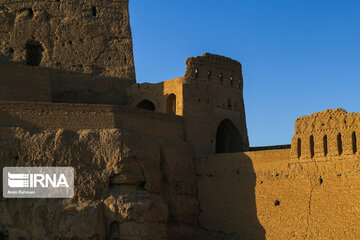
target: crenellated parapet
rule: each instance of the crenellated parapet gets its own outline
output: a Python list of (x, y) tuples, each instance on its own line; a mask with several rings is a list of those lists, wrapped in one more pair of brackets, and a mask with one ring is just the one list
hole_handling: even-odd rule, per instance
[(292, 148), (291, 153), (292, 158), (303, 159), (337, 157), (343, 157), (349, 155), (359, 154), (360, 144), (359, 145), (360, 131), (360, 113), (348, 113), (343, 109), (340, 108), (332, 110), (328, 110), (318, 113), (316, 113), (298, 118), (295, 123), (295, 134), (293, 137), (291, 147)]
[(186, 60), (186, 71), (184, 77), (188, 82), (197, 81), (206, 81), (210, 84), (218, 84), (231, 87), (243, 89), (243, 81), (241, 64), (237, 61), (230, 58), (218, 55), (207, 53), (205, 53), (201, 56), (191, 57)]

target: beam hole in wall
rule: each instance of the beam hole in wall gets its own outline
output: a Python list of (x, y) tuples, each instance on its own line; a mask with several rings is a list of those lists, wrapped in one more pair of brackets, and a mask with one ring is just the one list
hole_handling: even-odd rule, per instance
[(327, 135), (324, 135), (323, 140), (323, 146), (324, 156), (327, 156), (328, 152), (328, 146), (327, 139)]
[(297, 140), (297, 157), (300, 158), (301, 156), (301, 140), (299, 137)]
[(237, 128), (229, 119), (224, 119), (226, 120), (221, 121), (217, 129), (216, 138), (216, 153), (227, 153), (240, 152), (244, 150), (243, 147), (243, 142), (240, 134)]
[(92, 9), (92, 15), (95, 17), (97, 14), (97, 10), (95, 6), (93, 6)]
[(149, 100), (145, 99), (141, 101), (136, 105), (136, 108), (144, 109), (146, 110), (155, 111), (155, 107), (154, 103)]
[(357, 151), (357, 141), (356, 134), (354, 131), (352, 134), (352, 145), (353, 153), (354, 155)]
[(314, 138), (312, 134), (310, 137), (310, 155), (312, 159), (314, 156)]
[(340, 132), (337, 136), (337, 143), (338, 151), (338, 155), (341, 155), (343, 153), (342, 142), (342, 138)]
[(42, 53), (44, 50), (41, 44), (37, 41), (30, 41), (26, 46), (26, 64), (30, 66), (39, 66), (42, 60), (43, 55), (42, 54)]
[(170, 94), (167, 98), (166, 105), (166, 111), (167, 113), (172, 115), (176, 115), (176, 95), (174, 93)]
[(280, 201), (279, 200), (275, 200), (274, 205), (275, 206), (279, 206), (280, 205)]
[(321, 176), (320, 175), (319, 182), (321, 186), (323, 184), (323, 180)]

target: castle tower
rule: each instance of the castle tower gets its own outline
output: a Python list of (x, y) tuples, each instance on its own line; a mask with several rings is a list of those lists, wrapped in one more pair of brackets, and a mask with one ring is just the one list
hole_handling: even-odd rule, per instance
[(238, 62), (229, 58), (208, 53), (206, 53), (201, 56), (195, 57), (191, 57), (186, 60), (186, 71), (183, 77), (176, 78), (155, 84), (146, 83), (133, 85), (128, 91), (128, 95), (130, 99), (130, 106), (163, 113), (180, 116), (184, 119), (184, 125), (186, 140), (191, 143), (194, 148), (196, 155), (216, 153), (242, 152), (249, 150), (249, 144), (246, 123), (243, 95), (243, 81), (241, 64)]
[(186, 123), (187, 133), (187, 137), (194, 146), (196, 154), (222, 153), (229, 152), (239, 152), (248, 150), (249, 145), (247, 132), (243, 94), (243, 82), (241, 64), (236, 61), (226, 57), (206, 53), (201, 56), (188, 58), (186, 61), (186, 71), (184, 76), (183, 95), (183, 115)]
[(16, 0), (0, 1), (0, 62), (14, 61), (33, 66), (39, 66), (73, 72), (85, 73), (97, 76), (109, 76), (129, 80), (133, 83), (135, 82), (135, 73), (133, 56), (131, 30), (129, 21), (128, 0), (86, 0), (82, 1), (76, 0)]

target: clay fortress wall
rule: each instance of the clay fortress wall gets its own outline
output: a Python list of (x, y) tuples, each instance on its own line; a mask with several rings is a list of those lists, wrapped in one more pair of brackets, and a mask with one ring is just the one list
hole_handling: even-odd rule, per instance
[(72, 166), (75, 170), (75, 196), (71, 199), (14, 199), (0, 198), (0, 239), (232, 239), (357, 239), (360, 235), (359, 221), (360, 167), (360, 113), (348, 113), (342, 109), (329, 110), (298, 118), (295, 123), (295, 133), (290, 145), (255, 148), (250, 147), (247, 133), (243, 92), (244, 81), (240, 63), (227, 57), (206, 53), (202, 56), (187, 58), (184, 76), (156, 84), (136, 83), (128, 5), (128, 0), (84, 1), (56, 0), (9, 0), (0, 2), (0, 167), (11, 166)]

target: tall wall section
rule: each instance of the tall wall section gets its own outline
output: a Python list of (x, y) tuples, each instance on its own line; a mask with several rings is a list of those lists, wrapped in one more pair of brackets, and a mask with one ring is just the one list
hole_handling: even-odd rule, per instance
[[(360, 180), (359, 150), (360, 145), (358, 140), (360, 113), (348, 113), (341, 109), (336, 109), (301, 117), (296, 122), (296, 131), (292, 143), (292, 149), (270, 150), (228, 154), (218, 154), (198, 159), (198, 197), (200, 208), (200, 226), (206, 229), (219, 231), (234, 235), (236, 239), (358, 239), (360, 235), (358, 224), (360, 220), (359, 208)], [(327, 153), (325, 156), (323, 140), (327, 134)], [(298, 138), (301, 138), (301, 156), (298, 156)], [(337, 139), (340, 133), (341, 141)]]
[(0, 46), (1, 62), (13, 61), (30, 65), (46, 67), (65, 71), (85, 73), (97, 76), (108, 76), (131, 80), (130, 82), (135, 83), (135, 75), (132, 46), (132, 41), (128, 8), (128, 0), (87, 0), (83, 1), (61, 0), (2, 0), (0, 4)]
[[(195, 162), (192, 148), (184, 139), (184, 126), (182, 117), (117, 106), (77, 104), (35, 103), (1, 102), (0, 107), (0, 168), (7, 166), (72, 166), (75, 171), (74, 197), (70, 199), (6, 199), (0, 196), (0, 239), (120, 239), (129, 240), (152, 239), (160, 240), (189, 239), (209, 240), (222, 239), (221, 234), (201, 229), (198, 224), (199, 210), (196, 185)], [(0, 186), (4, 178), (0, 177)]]

